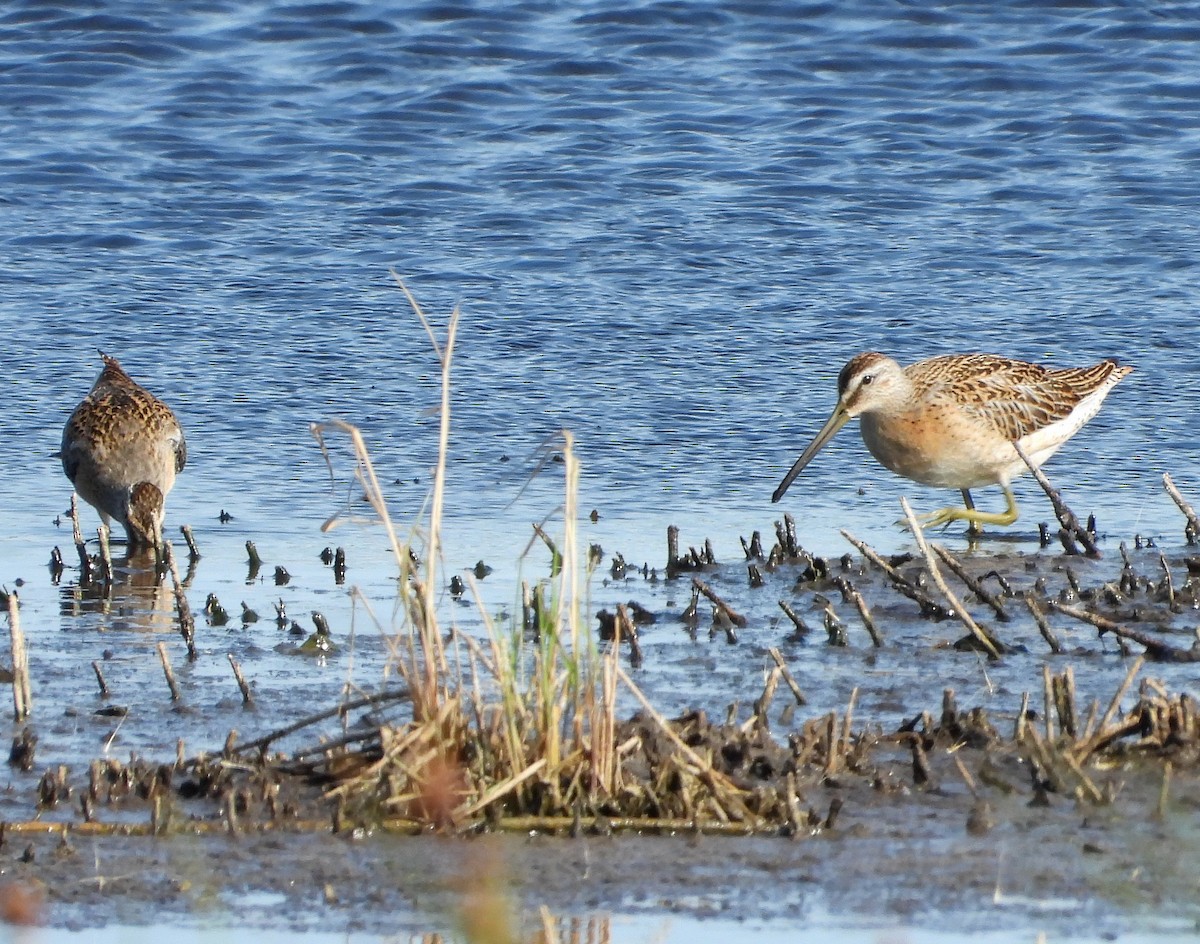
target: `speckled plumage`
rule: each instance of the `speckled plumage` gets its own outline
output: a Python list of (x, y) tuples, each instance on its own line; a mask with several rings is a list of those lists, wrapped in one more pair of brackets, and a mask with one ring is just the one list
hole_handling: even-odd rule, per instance
[(160, 546), (165, 498), (187, 461), (185, 434), (168, 406), (129, 377), (115, 358), (100, 354), (105, 366), (90, 392), (74, 410), (64, 429), (60, 454), (64, 471), (80, 497), (97, 509), (106, 524), (113, 518), (124, 526), (130, 551)]
[[(1018, 516), (1008, 483), (1027, 469), (1011, 444), (1016, 442), (1038, 467), (1097, 413), (1108, 392), (1133, 369), (1108, 359), (1088, 367), (1056, 369), (987, 354), (942, 355), (903, 368), (887, 356), (870, 351), (853, 357), (839, 373), (839, 400), (832, 416), (794, 465), (772, 497), (777, 502), (800, 471), (849, 418), (860, 417), (863, 440), (877, 460), (892, 471), (925, 485), (960, 488), (968, 507), (943, 509), (927, 517), (926, 524), (963, 520), (978, 523), (1011, 524)], [(1010, 503), (1006, 513), (975, 512), (968, 489), (999, 483)]]

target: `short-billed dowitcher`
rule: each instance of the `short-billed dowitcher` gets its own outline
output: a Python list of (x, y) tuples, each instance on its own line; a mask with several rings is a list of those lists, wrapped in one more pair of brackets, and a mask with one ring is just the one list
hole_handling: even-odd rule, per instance
[[(1009, 482), (1028, 468), (1011, 444), (1015, 441), (1035, 466), (1039, 466), (1096, 414), (1109, 391), (1133, 369), (1107, 359), (1089, 367), (1056, 369), (987, 354), (944, 355), (925, 360), (904, 368), (886, 355), (870, 352), (857, 355), (844, 366), (838, 378), (839, 400), (831, 416), (776, 488), (771, 501), (779, 501), (798, 474), (847, 421), (858, 416), (863, 440), (874, 457), (887, 468), (920, 484), (961, 489), (966, 508), (947, 507), (922, 517), (924, 527), (965, 519), (973, 527), (984, 524), (1011, 525), (1019, 514)], [(1007, 501), (1006, 511), (995, 513), (976, 510), (969, 489), (1000, 484)]]
[(80, 497), (96, 508), (106, 525), (113, 518), (124, 526), (130, 552), (161, 546), (165, 499), (187, 459), (186, 442), (181, 427), (168, 406), (128, 376), (116, 359), (100, 353), (105, 366), (90, 392), (74, 410), (64, 429), (60, 454), (64, 470)]

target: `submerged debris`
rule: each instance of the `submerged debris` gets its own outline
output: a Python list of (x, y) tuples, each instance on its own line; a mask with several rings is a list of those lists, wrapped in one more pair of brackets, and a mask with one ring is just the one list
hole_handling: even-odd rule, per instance
[[(796, 723), (784, 737), (772, 735), (767, 715), (777, 679), (791, 678), (781, 660), (747, 719), (716, 721), (696, 710), (667, 721), (648, 706), (614, 728), (611, 789), (595, 789), (596, 758), (575, 754), (550, 765), (544, 756), (513, 777), (497, 764), (507, 750), (503, 728), (473, 729), (451, 701), (439, 719), (402, 721), (386, 716), (411, 697), (406, 689), (359, 699), (242, 745), (229, 742), (221, 754), (167, 764), (109, 759), (92, 763), (86, 784), (74, 783), (67, 768), (47, 769), (37, 787), (40, 807), (48, 810), (80, 796), (78, 830), (90, 835), (113, 832), (216, 831), (229, 828), (231, 804), (240, 830), (381, 828), (416, 833), (432, 826), (450, 830), (537, 830), (570, 834), (623, 830), (800, 836), (836, 829), (838, 818), (856, 819), (855, 783), (878, 797), (907, 790), (933, 791), (948, 780), (962, 778), (976, 799), (966, 828), (978, 834), (991, 829), (997, 815), (986, 799), (988, 790), (1006, 794), (1027, 789), (1032, 806), (1057, 795), (1093, 807), (1112, 803), (1120, 783), (1114, 765), (1169, 763), (1173, 771), (1200, 766), (1200, 710), (1188, 694), (1168, 695), (1148, 686), (1122, 715), (1117, 706), (1142, 664), (1139, 659), (1102, 717), (1081, 722), (1068, 672), (1044, 677), (1050, 712), (1036, 725), (1022, 711), (1011, 734), (1003, 734), (982, 709), (959, 710), (954, 691), (944, 691), (940, 712), (921, 712), (892, 732), (853, 726), (854, 705)], [(266, 753), (271, 743), (334, 716), (365, 707), (384, 712), (376, 723), (352, 728), (344, 737), (284, 755)], [(146, 825), (130, 827), (126, 816), (107, 823), (103, 809), (140, 807), (148, 812)], [(192, 805), (186, 816), (165, 823), (159, 798), (169, 795)], [(14, 742), (11, 763), (32, 762), (32, 735)], [(33, 822), (7, 824), (10, 832), (37, 831)]]
[[(83, 785), (52, 766), (37, 786), (38, 805), (95, 832), (128, 828), (128, 811), (143, 804), (146, 831), (381, 828), (400, 831), (542, 830), (570, 834), (631, 830), (803, 836), (833, 830), (860, 816), (862, 791), (881, 798), (923, 792), (936, 804), (961, 779), (973, 802), (966, 829), (985, 836), (1000, 816), (992, 792), (1026, 794), (1032, 808), (1064, 796), (1081, 805), (1108, 805), (1120, 789), (1116, 767), (1200, 773), (1200, 714), (1193, 696), (1147, 682), (1124, 704), (1145, 661), (1200, 661), (1200, 646), (1189, 616), (1200, 604), (1200, 560), (1122, 550), (1120, 562), (1046, 552), (1030, 555), (953, 554), (915, 530), (918, 553), (887, 558), (846, 534), (859, 554), (823, 560), (799, 547), (791, 518), (776, 524), (777, 544), (765, 554), (757, 531), (742, 545), (758, 584), (745, 615), (726, 599), (745, 587), (746, 562), (718, 565), (711, 541), (680, 555), (677, 528), (668, 531), (668, 605), (657, 613), (631, 600), (595, 614), (606, 646), (595, 646), (591, 622), (561, 598), (580, 550), (534, 529), (550, 550), (549, 577), (523, 587), (522, 614), (509, 633), (481, 638), (438, 626), (435, 597), (441, 582), (424, 584), (408, 547), (398, 554), (406, 634), (396, 640), (391, 662), (405, 687), (341, 704), (243, 744), (233, 731), (219, 751), (170, 764), (96, 762)], [(784, 654), (810, 631), (801, 613), (821, 622), (832, 648), (806, 643), (829, 662), (854, 659), (867, 666), (904, 646), (920, 646), (931, 660), (952, 657), (963, 644), (1011, 666), (1033, 649), (1064, 654), (1055, 623), (1080, 619), (1097, 629), (1096, 656), (1111, 655), (1111, 637), (1143, 651), (1106, 707), (1077, 705), (1074, 671), (1061, 660), (1026, 659), (1037, 673), (1011, 706), (960, 708), (960, 696), (931, 673), (919, 709), (899, 725), (857, 720), (858, 686), (839, 709), (803, 715), (807, 700)], [(755, 698), (714, 717), (695, 708), (667, 718), (654, 708), (623, 666), (654, 656), (648, 641), (681, 628), (669, 617), (644, 641), (639, 634), (666, 610), (695, 637), (711, 609), (711, 632), (762, 656)], [(888, 621), (894, 619), (966, 626), (966, 637), (913, 642)], [(322, 656), (335, 651), (325, 616), (312, 612), (316, 631), (286, 651)], [(617, 554), (609, 573), (623, 600), (638, 574)], [(15, 740), (9, 762), (32, 768), (36, 736)], [(184, 700), (163, 643), (157, 647), (173, 704)], [(255, 699), (235, 657), (227, 656), (246, 707)], [(305, 637), (280, 600), (275, 606), (277, 625)], [(206, 610), (214, 626), (228, 618), (213, 594)], [(305, 746), (282, 753), (277, 746), (286, 737)], [(174, 800), (189, 802), (188, 814), (171, 816)], [(460, 596), (466, 583), (454, 574), (449, 585)], [(491, 570), (480, 560), (473, 575), (480, 580)], [(570, 472), (575, 460), (569, 442), (564, 458)], [(589, 551), (590, 570), (604, 558)]]

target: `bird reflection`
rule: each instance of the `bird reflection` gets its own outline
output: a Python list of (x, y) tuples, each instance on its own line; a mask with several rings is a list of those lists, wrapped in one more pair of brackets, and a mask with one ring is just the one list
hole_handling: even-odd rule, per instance
[[(85, 581), (67, 584), (60, 588), (60, 614), (67, 618), (95, 617), (101, 630), (154, 632), (173, 631), (176, 627), (176, 616), (170, 578), (158, 567), (153, 549), (113, 561), (111, 582), (94, 576)], [(186, 587), (190, 585), (194, 573), (195, 561), (189, 560), (188, 572), (181, 582)]]

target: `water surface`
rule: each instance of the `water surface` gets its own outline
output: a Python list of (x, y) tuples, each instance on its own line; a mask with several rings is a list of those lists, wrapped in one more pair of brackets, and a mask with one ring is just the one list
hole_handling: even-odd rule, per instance
[[(388, 270), (394, 266), (438, 324), (458, 305), (444, 574), (487, 560), (486, 607), (513, 611), (520, 581), (545, 572), (544, 548), (521, 559), (531, 528), (561, 504), (560, 466), (529, 478), (563, 427), (573, 431), (582, 463), (583, 540), (661, 568), (667, 524), (681, 525), (685, 547), (712, 538), (718, 558), (740, 559), (739, 539), (792, 511), (804, 545), (834, 557), (846, 551), (841, 526), (887, 550), (909, 546), (893, 522), (901, 494), (928, 510), (952, 497), (899, 480), (872, 462), (853, 429), (844, 431), (775, 508), (769, 494), (833, 405), (837, 370), (856, 351), (879, 348), (905, 363), (940, 352), (982, 350), (1063, 365), (1113, 356), (1136, 366), (1095, 419), (1046, 469), (1070, 501), (1116, 541), (1146, 534), (1178, 548), (1183, 522), (1159, 484), (1164, 471), (1197, 497), (1195, 269), (1200, 257), (1200, 124), (1196, 5), (1182, 3), (1085, 9), (1072, 4), (581, 3), (199, 2), (180, 4), (17, 0), (0, 12), (0, 324), (5, 328), (8, 425), (0, 443), (0, 583), (19, 586), (32, 660), (40, 763), (77, 762), (98, 750), (174, 754), (177, 736), (197, 750), (277, 723), (273, 711), (243, 712), (224, 657), (232, 651), (275, 713), (290, 714), (382, 677), (387, 650), (375, 624), (317, 558), (326, 545), (345, 545), (351, 573), (385, 628), (391, 627), (394, 566), (380, 530), (358, 523), (324, 536), (318, 526), (356, 495), (344, 451), (331, 477), (308, 429), (311, 422), (339, 418), (361, 426), (402, 534), (419, 521), (437, 451), (438, 360)], [(190, 665), (144, 595), (130, 591), (110, 605), (81, 605), (70, 569), (57, 587), (43, 566), (55, 544), (72, 560), (63, 516), (70, 490), (54, 456), (64, 420), (98, 373), (100, 347), (175, 408), (188, 434), (191, 461), (169, 501), (169, 525), (191, 524), (204, 551), (188, 596), (197, 612), (211, 592), (235, 615), (243, 598), (263, 619), (203, 630), (201, 659)], [(672, 697), (671, 668), (693, 658), (712, 671), (699, 697), (716, 705), (758, 694), (743, 665), (669, 630), (672, 652), (646, 670)], [(305, 629), (318, 609), (349, 644), (324, 666), (274, 652), (287, 635), (270, 620), (278, 599)], [(1051, 510), (1033, 483), (1020, 482), (1019, 553)], [(127, 720), (99, 719), (90, 661), (101, 661)], [(153, 649), (171, 639), (186, 704), (169, 703)], [(635, 591), (663, 612), (684, 606), (687, 593), (659, 585)], [(246, 582), (245, 540), (269, 562), (263, 579)], [(843, 705), (851, 682), (844, 677), (817, 697)], [(293, 575), (283, 588), (269, 580), (277, 563)]]

